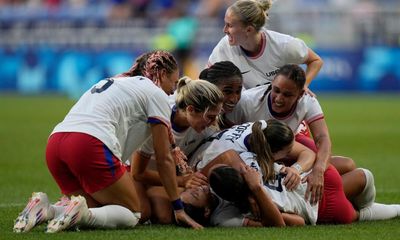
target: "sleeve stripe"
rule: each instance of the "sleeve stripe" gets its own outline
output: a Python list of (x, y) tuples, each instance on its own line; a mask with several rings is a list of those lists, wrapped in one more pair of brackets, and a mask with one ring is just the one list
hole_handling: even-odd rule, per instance
[(323, 119), (324, 119), (324, 115), (323, 114), (319, 114), (321, 115), (318, 115), (306, 121), (308, 125), (318, 120)]

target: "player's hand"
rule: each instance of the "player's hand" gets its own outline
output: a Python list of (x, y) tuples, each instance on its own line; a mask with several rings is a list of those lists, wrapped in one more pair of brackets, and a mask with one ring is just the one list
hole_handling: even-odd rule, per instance
[(325, 169), (323, 168), (318, 168), (314, 167), (312, 171), (307, 177), (303, 179), (303, 181), (307, 181), (308, 185), (307, 184), (307, 189), (305, 195), (305, 200), (307, 201), (309, 200), (312, 205), (316, 204), (317, 203), (322, 199), (324, 186), (324, 173)]
[(179, 210), (174, 211), (175, 218), (177, 223), (180, 225), (187, 226), (197, 230), (198, 229), (203, 229), (203, 226), (199, 224), (195, 221), (189, 216), (187, 215), (183, 209)]
[(282, 173), (286, 174), (286, 176), (284, 179), (283, 183), (287, 189), (287, 190), (291, 191), (297, 188), (301, 181), (300, 172), (299, 174), (298, 170), (292, 167), (284, 167), (279, 171)]
[(307, 94), (313, 97), (316, 97), (316, 93), (315, 95), (308, 87), (304, 87), (304, 94)]
[(255, 169), (249, 166), (241, 166), (240, 168), (240, 172), (242, 175), (248, 186), (250, 190), (253, 190), (259, 188), (261, 185), (262, 187), (262, 182), (260, 173)]
[(189, 175), (189, 179), (185, 182), (185, 188), (196, 188), (204, 185), (208, 185), (208, 180), (206, 176), (200, 172), (196, 172), (194, 173)]

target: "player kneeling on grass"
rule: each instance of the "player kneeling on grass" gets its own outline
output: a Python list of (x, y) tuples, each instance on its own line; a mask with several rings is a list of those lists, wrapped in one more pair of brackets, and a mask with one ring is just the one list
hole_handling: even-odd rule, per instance
[(160, 170), (160, 179), (174, 208), (175, 219), (194, 228), (203, 228), (184, 212), (182, 202), (178, 194), (175, 165), (171, 150), (173, 141), (169, 121), (171, 110), (168, 103), (168, 97), (175, 89), (179, 73), (176, 60), (170, 53), (163, 51), (154, 51), (140, 56), (129, 71), (121, 75), (103, 80), (96, 84), (83, 95), (73, 107), (62, 122), (56, 126), (49, 138), (46, 150), (46, 159), (49, 170), (63, 193), (72, 198), (60, 206), (50, 204), (45, 193), (34, 193), (26, 207), (15, 220), (14, 232), (27, 232), (37, 225), (49, 220), (47, 232), (58, 232), (79, 225), (100, 228), (133, 227), (139, 222), (141, 209), (140, 201), (131, 178), (121, 161), (128, 159), (145, 141), (152, 141), (157, 165)]

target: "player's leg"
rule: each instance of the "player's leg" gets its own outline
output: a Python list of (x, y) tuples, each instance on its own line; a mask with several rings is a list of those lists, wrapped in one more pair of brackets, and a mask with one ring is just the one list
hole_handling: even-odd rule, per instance
[[(66, 202), (70, 201), (67, 198), (63, 197), (60, 201), (55, 204), (51, 205), (46, 194), (41, 192), (34, 192), (28, 202), (28, 203), (24, 209), (19, 215), (15, 221), (14, 228), (14, 232), (26, 232), (31, 230), (32, 228), (57, 216), (65, 209)], [(57, 133), (50, 136), (46, 149), (46, 159), (49, 170), (60, 187), (62, 192), (69, 191), (69, 189), (75, 189), (79, 188), (79, 183), (70, 171), (65, 163), (61, 161), (59, 154), (59, 145), (65, 135), (64, 133)]]
[(342, 176), (343, 184), (345, 193), (347, 198), (351, 201), (356, 209), (361, 209), (370, 206), (375, 200), (376, 193), (373, 174), (367, 169), (358, 168), (343, 175)]
[(330, 162), (338, 171), (340, 175), (342, 175), (355, 169), (356, 167), (354, 160), (348, 157), (342, 156), (331, 156), (330, 161)]
[[(48, 232), (57, 232), (71, 227), (76, 224), (85, 226), (106, 228), (123, 227), (132, 227), (136, 225), (139, 219), (140, 204), (131, 178), (122, 164), (102, 142), (95, 138), (89, 135), (80, 133), (70, 133), (70, 136), (64, 138), (60, 148), (65, 149), (62, 153), (62, 158), (68, 165), (68, 167), (80, 184), (80, 188), (64, 191), (67, 195), (78, 194), (82, 195), (88, 199), (76, 197), (69, 205), (62, 215), (50, 222), (48, 226)], [(86, 200), (93, 206), (98, 204), (104, 206), (99, 208), (90, 208), (87, 212), (87, 205)], [(75, 215), (74, 219), (70, 215)], [(80, 221), (75, 221), (77, 217)]]
[(391, 219), (393, 218), (400, 217), (400, 205), (398, 204), (388, 204), (372, 203), (370, 206), (363, 208), (359, 210), (359, 221), (383, 220)]
[(353, 222), (357, 220), (357, 213), (350, 202), (346, 197), (343, 190), (342, 180), (337, 170), (330, 164), (324, 174), (324, 190), (323, 197), (319, 204), (318, 215), (318, 219), (317, 223), (327, 224), (348, 224)]

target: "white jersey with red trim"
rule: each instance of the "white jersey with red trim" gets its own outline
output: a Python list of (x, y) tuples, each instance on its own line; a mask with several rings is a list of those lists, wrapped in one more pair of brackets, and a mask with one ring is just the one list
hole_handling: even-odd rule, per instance
[[(315, 225), (318, 217), (318, 204), (312, 205), (304, 199), (307, 183), (301, 183), (297, 188), (289, 192), (283, 184), (284, 176), (280, 173), (280, 169), (284, 166), (275, 163), (274, 166), (275, 178), (274, 182), (270, 181), (264, 184), (264, 187), (274, 203), (281, 212), (297, 214), (303, 218), (307, 224)], [(230, 202), (220, 199), (218, 206), (212, 214), (210, 220), (210, 224), (214, 226), (233, 227), (238, 227), (243, 226), (246, 221), (246, 217), (251, 217), (250, 213), (245, 214), (241, 213), (237, 207)], [(239, 155), (245, 163), (245, 164), (255, 169), (262, 174), (259, 166), (256, 160), (256, 155), (251, 152), (244, 152)], [(310, 173), (304, 173), (301, 176), (303, 177)]]
[(240, 100), (231, 113), (226, 114), (226, 118), (234, 124), (240, 124), (246, 122), (251, 122), (259, 120), (264, 120), (275, 119), (286, 123), (296, 133), (303, 119), (308, 125), (317, 120), (324, 118), (324, 115), (321, 107), (317, 99), (307, 94), (303, 95), (298, 101), (292, 112), (285, 117), (281, 118), (275, 117), (273, 116), (270, 102), (271, 102), (271, 92), (269, 89), (269, 85), (264, 85), (243, 92)]
[[(279, 171), (285, 166), (275, 163), (274, 164), (275, 181), (264, 182), (264, 187), (273, 201), (280, 211), (287, 213), (294, 213), (303, 217), (307, 224), (315, 225), (318, 217), (318, 204), (312, 205), (311, 206), (310, 202), (305, 200), (305, 194), (307, 187), (307, 183), (300, 183), (297, 188), (291, 191), (288, 191), (283, 183), (285, 176)], [(257, 170), (262, 175), (260, 168), (256, 159), (256, 154), (249, 152), (244, 152), (239, 155), (245, 163), (249, 166)], [(309, 174), (311, 172), (306, 172), (301, 175), (302, 178)]]
[[(220, 132), (212, 137), (212, 142), (208, 146), (201, 156), (202, 160), (198, 161), (197, 170), (204, 168), (207, 164), (213, 160), (219, 155), (229, 150), (234, 150), (240, 154), (240, 153), (249, 151), (248, 138), (252, 131), (253, 122), (243, 123), (244, 124), (234, 126), (231, 128)], [(261, 120), (262, 125), (261, 126), (262, 129), (266, 128), (267, 125), (265, 121)]]
[(164, 123), (170, 130), (170, 125), (169, 118), (171, 111), (168, 101), (168, 96), (162, 89), (158, 87), (149, 79), (144, 77), (139, 76), (135, 77), (111, 78), (100, 81), (82, 95), (82, 96), (72, 108), (63, 121), (56, 126), (52, 133), (59, 132), (79, 132), (88, 134), (97, 138), (105, 144), (113, 153), (117, 157), (121, 160), (125, 160), (129, 158), (134, 150), (138, 149), (147, 138), (151, 137), (150, 123)]
[(266, 84), (271, 82), (279, 69), (281, 67), (287, 64), (303, 64), (308, 57), (308, 48), (302, 40), (288, 35), (261, 28), (262, 38), (262, 47), (259, 54), (253, 57), (247, 56), (240, 46), (233, 46), (229, 45), (228, 36), (223, 37), (213, 50), (208, 61), (208, 66), (220, 61), (231, 61), (239, 68), (243, 75), (243, 86), (247, 89)]

